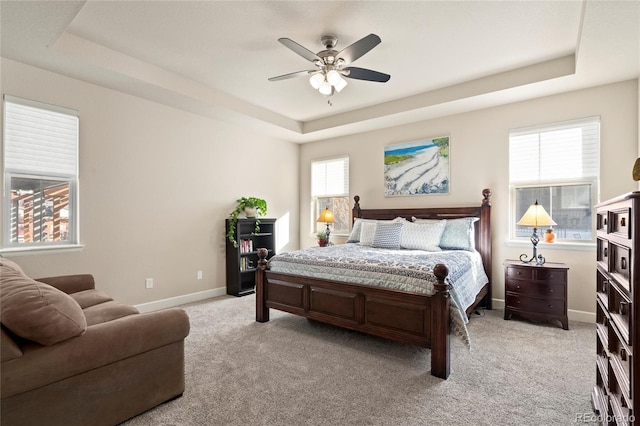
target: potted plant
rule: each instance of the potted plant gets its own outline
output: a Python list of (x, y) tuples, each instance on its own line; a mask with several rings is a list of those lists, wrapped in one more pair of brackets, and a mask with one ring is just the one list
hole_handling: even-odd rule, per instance
[(324, 247), (328, 245), (329, 244), (329, 240), (325, 231), (320, 231), (322, 232), (317, 233), (317, 240), (318, 244), (320, 247)]
[[(247, 217), (252, 217), (263, 216), (267, 214), (267, 202), (263, 199), (255, 197), (243, 197), (239, 199), (238, 198), (236, 207), (229, 217), (230, 221), (227, 236), (228, 240), (237, 248), (238, 244), (235, 238), (235, 233), (238, 217), (243, 211)], [(260, 225), (260, 220), (256, 218), (256, 223), (254, 233), (258, 233), (260, 230), (259, 223)]]

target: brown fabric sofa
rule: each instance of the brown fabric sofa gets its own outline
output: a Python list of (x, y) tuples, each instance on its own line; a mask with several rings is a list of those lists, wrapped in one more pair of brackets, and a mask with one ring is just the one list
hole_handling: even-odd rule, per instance
[(2, 425), (114, 425), (184, 393), (184, 340), (189, 332), (189, 318), (183, 310), (177, 308), (142, 314), (135, 307), (116, 302), (104, 292), (96, 290), (92, 275), (77, 275), (31, 280), (14, 262), (0, 258), (0, 291), (1, 341), (0, 390), (1, 396), (0, 417)]

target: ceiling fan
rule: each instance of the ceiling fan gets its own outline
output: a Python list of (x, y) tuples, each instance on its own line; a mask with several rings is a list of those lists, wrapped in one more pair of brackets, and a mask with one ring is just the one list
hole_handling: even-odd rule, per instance
[(295, 72), (269, 78), (268, 81), (278, 81), (301, 76), (310, 76), (309, 80), (312, 87), (325, 96), (330, 96), (340, 91), (347, 85), (347, 81), (342, 77), (383, 83), (389, 81), (390, 75), (368, 69), (348, 66), (353, 62), (381, 43), (380, 37), (375, 34), (370, 34), (338, 52), (334, 48), (339, 40), (334, 36), (326, 35), (321, 37), (321, 42), (325, 49), (316, 54), (288, 38), (278, 38), (279, 42), (315, 65), (315, 69)]

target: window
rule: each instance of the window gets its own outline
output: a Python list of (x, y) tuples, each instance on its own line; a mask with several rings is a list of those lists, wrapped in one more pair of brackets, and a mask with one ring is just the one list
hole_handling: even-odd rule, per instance
[[(591, 243), (595, 240), (594, 223), (592, 208), (597, 203), (599, 174), (599, 141), (600, 125), (598, 117), (510, 131), (509, 139), (509, 165), (512, 208), (510, 218), (511, 239), (529, 238), (533, 230), (529, 227), (515, 225), (529, 207), (537, 200), (545, 209), (557, 224), (553, 227), (558, 241), (578, 243)], [(540, 236), (545, 230), (537, 230)]]
[(3, 247), (8, 249), (65, 246), (78, 243), (77, 225), (78, 221), (77, 204), (78, 170), (78, 137), (79, 121), (77, 112), (63, 108), (4, 95), (4, 161), (3, 168), (5, 188), (3, 202)]
[(311, 194), (312, 198), (311, 215), (311, 229), (314, 234), (326, 228), (326, 224), (315, 222), (325, 208), (329, 208), (334, 214), (335, 222), (331, 227), (332, 235), (349, 235), (351, 224), (351, 209), (349, 197), (349, 157), (337, 158), (312, 162), (311, 167)]

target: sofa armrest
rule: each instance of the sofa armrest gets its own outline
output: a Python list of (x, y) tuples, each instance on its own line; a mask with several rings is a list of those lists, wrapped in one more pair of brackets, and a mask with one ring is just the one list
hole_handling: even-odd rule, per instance
[(80, 274), (78, 275), (73, 275), (39, 278), (36, 281), (42, 282), (50, 285), (68, 294), (75, 293), (81, 291), (95, 289), (95, 281), (93, 276), (89, 274)]
[(190, 326), (188, 316), (185, 311), (178, 307), (164, 310), (142, 314), (131, 315), (88, 327), (86, 332), (82, 335), (51, 346), (32, 345), (23, 347), (23, 357), (3, 362), (0, 386), (1, 397), (4, 398), (55, 382), (68, 377), (101, 367), (151, 350), (178, 342), (182, 342), (189, 333)]

